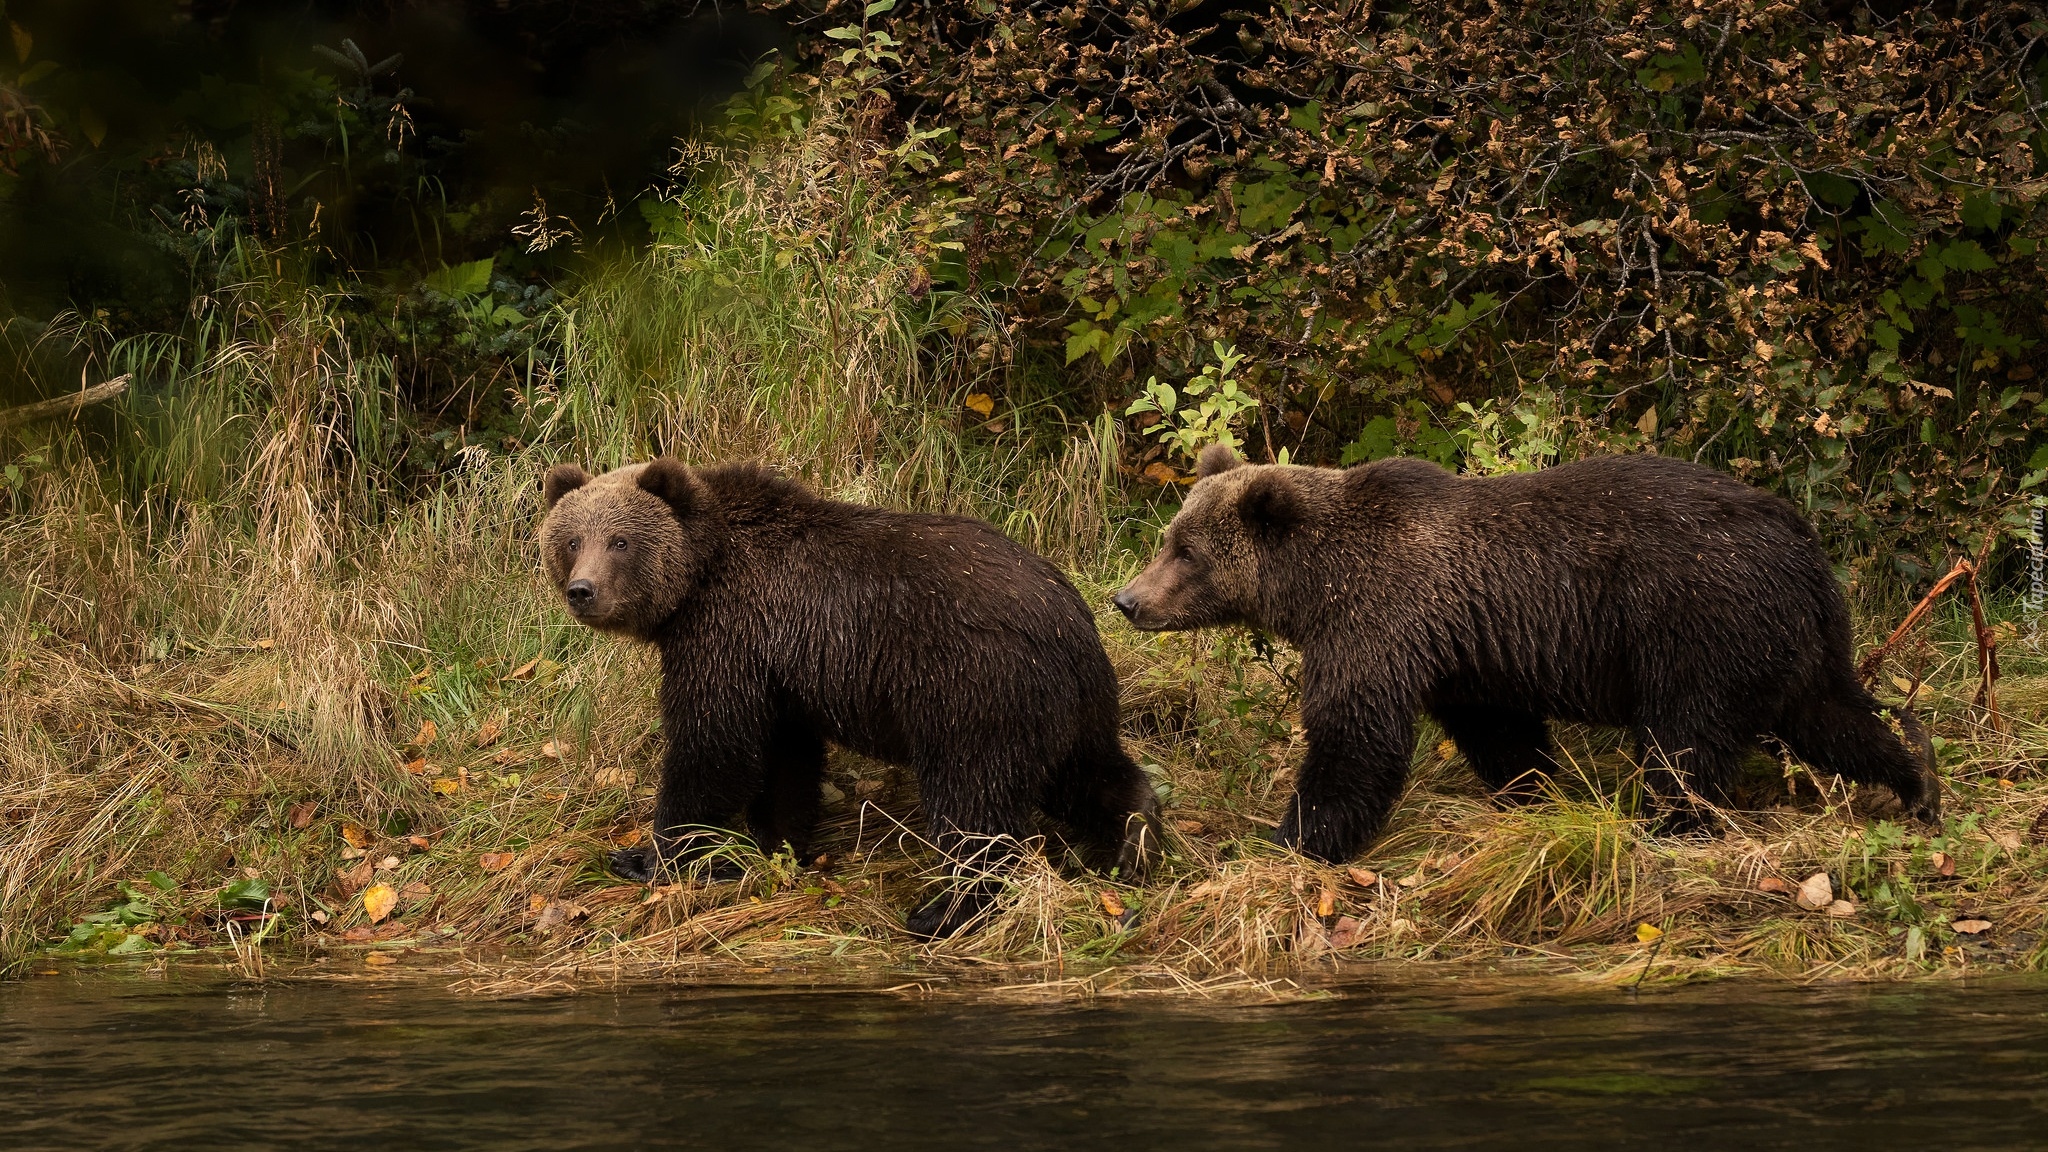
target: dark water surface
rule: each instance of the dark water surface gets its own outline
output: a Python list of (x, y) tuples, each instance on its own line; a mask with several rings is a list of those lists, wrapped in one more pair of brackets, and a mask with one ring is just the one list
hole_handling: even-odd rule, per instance
[(543, 1149), (660, 1147), (795, 1148), (1113, 1147), (1118, 1149), (1643, 1147), (1849, 1149), (2048, 1148), (2048, 981), (2003, 980), (1973, 985), (1799, 988), (1745, 984), (1628, 993), (1533, 984), (1350, 985), (1334, 1000), (1268, 1005), (1137, 1002), (1024, 1006), (860, 993), (720, 988), (643, 990), (513, 1002), (465, 998), (433, 987), (148, 981), (79, 973), (0, 986), (0, 1146), (28, 1148), (314, 1147)]

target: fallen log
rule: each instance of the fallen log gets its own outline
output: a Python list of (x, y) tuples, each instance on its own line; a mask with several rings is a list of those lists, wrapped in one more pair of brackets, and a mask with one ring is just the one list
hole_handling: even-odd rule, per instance
[(64, 396), (0, 410), (0, 430), (29, 424), (41, 420), (73, 413), (86, 407), (111, 400), (125, 393), (129, 386), (130, 376), (124, 375)]

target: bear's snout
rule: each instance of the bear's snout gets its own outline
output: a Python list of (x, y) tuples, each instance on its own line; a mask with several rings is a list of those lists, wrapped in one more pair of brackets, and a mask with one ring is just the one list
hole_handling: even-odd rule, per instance
[(1128, 619), (1135, 624), (1139, 603), (1136, 596), (1130, 588), (1126, 587), (1115, 594), (1111, 600), (1112, 605)]
[(569, 582), (564, 589), (565, 596), (572, 611), (580, 614), (590, 609), (595, 601), (595, 587), (592, 581), (586, 578), (579, 578)]

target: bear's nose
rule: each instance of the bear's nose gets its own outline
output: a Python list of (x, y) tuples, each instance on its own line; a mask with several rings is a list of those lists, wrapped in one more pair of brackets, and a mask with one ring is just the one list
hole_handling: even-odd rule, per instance
[(1138, 607), (1138, 600), (1129, 588), (1125, 588), (1112, 597), (1112, 605), (1122, 613), (1127, 619), (1134, 620)]
[(587, 579), (578, 579), (569, 583), (565, 589), (565, 594), (571, 606), (575, 608), (587, 607), (594, 598), (595, 591), (592, 582)]

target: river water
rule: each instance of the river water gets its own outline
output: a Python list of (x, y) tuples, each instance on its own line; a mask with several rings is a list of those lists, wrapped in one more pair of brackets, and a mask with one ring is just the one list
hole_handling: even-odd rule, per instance
[(1021, 1005), (843, 990), (664, 988), (521, 1000), (467, 998), (436, 986), (147, 980), (83, 972), (0, 985), (0, 1148), (358, 1147), (363, 1148), (1126, 1148), (1639, 1148), (2048, 1148), (2048, 982), (2014, 978), (1973, 984), (1799, 987), (1734, 983), (1630, 993), (1541, 983), (1356, 983), (1325, 1000), (1268, 1004), (1138, 1001)]

